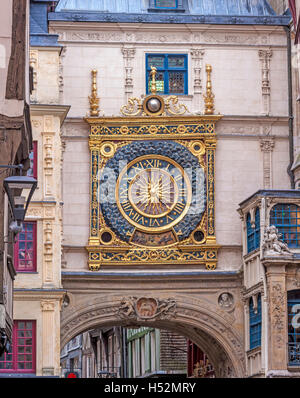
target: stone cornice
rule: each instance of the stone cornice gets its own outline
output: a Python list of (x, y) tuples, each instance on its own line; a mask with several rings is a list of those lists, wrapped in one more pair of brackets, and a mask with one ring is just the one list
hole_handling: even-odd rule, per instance
[(67, 105), (60, 105), (40, 104), (30, 104), (30, 110), (31, 116), (43, 116), (47, 115), (56, 116), (60, 118), (61, 126), (66, 118), (71, 106)]
[(261, 47), (287, 47), (286, 35), (283, 29), (277, 26), (252, 26), (230, 25), (225, 27), (221, 25), (205, 25), (199, 24), (195, 25), (189, 24), (157, 24), (153, 23), (149, 24), (133, 24), (90, 22), (86, 22), (74, 25), (74, 22), (50, 21), (50, 30), (54, 33), (59, 34), (59, 42), (81, 43), (97, 43), (97, 45), (104, 43), (129, 45), (141, 45), (145, 43), (169, 44), (199, 46), (205, 47), (214, 46)]
[(14, 297), (14, 300), (19, 301), (36, 301), (41, 299), (52, 300), (61, 300), (66, 293), (67, 292), (63, 289), (14, 289), (13, 293)]

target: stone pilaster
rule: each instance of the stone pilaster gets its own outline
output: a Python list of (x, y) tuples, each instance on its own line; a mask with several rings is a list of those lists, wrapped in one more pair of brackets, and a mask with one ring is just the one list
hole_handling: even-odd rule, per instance
[(283, 260), (275, 259), (273, 260), (265, 259), (264, 264), (267, 269), (266, 275), (267, 277), (268, 295), (269, 301), (269, 318), (268, 339), (269, 343), (268, 358), (268, 370), (271, 371), (283, 370), (287, 368), (287, 345), (288, 341), (287, 330), (287, 303), (286, 280), (286, 272), (285, 267), (287, 263)]
[(203, 59), (205, 52), (204, 50), (197, 48), (192, 48), (190, 52), (191, 54), (193, 72), (193, 76), (194, 98), (194, 103), (195, 111), (199, 111), (201, 107), (202, 84), (201, 78), (201, 74)]
[(261, 150), (263, 154), (263, 188), (266, 189), (272, 189), (273, 185), (272, 180), (272, 154), (274, 147), (275, 143), (274, 139), (271, 137), (269, 138), (264, 138), (260, 140), (260, 144)]
[(55, 373), (55, 349), (56, 345), (55, 336), (55, 302), (51, 300), (41, 300), (42, 318), (42, 356), (42, 376), (53, 376)]
[(132, 96), (133, 92), (133, 68), (132, 63), (136, 52), (135, 48), (131, 47), (122, 47), (122, 52), (124, 60), (125, 76), (125, 86), (124, 84), (125, 91), (125, 95), (126, 103), (131, 96)]
[(272, 56), (272, 52), (271, 48), (266, 50), (259, 50), (259, 58), (261, 62), (262, 82), (262, 109), (261, 113), (265, 115), (269, 115), (270, 113), (270, 93), (271, 89), (270, 74), (270, 61)]

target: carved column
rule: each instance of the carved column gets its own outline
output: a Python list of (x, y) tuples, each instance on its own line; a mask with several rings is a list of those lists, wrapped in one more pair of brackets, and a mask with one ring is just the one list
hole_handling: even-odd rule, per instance
[(285, 370), (287, 367), (287, 345), (288, 341), (287, 322), (287, 304), (286, 281), (286, 273), (285, 269), (286, 263), (284, 260), (274, 259), (275, 260), (265, 259), (263, 263), (267, 269), (266, 275), (267, 277), (268, 295), (269, 299), (269, 327), (267, 332), (268, 334), (269, 347), (268, 354), (268, 371), (281, 370)]
[(268, 49), (269, 50), (259, 50), (259, 58), (261, 62), (262, 68), (262, 111), (261, 113), (265, 115), (269, 115), (270, 113), (270, 92), (271, 88), (270, 77), (270, 62), (272, 55), (272, 50)]
[(55, 356), (54, 358), (56, 344), (55, 319), (55, 302), (50, 300), (41, 300), (42, 318), (42, 356), (41, 354), (42, 362), (42, 372), (43, 376), (53, 376), (55, 371)]
[(195, 48), (196, 49), (192, 48), (194, 49), (191, 49), (191, 57), (193, 64), (193, 70), (194, 74), (193, 79), (194, 91), (194, 95), (195, 111), (199, 111), (201, 107), (201, 100), (202, 88), (201, 73), (203, 58), (205, 51), (200, 49)]
[(133, 92), (133, 69), (132, 62), (134, 58), (136, 52), (135, 48), (129, 47), (122, 47), (122, 52), (124, 60), (125, 74), (125, 86), (124, 84), (125, 90), (125, 95), (126, 103), (131, 96), (132, 96)]
[(264, 138), (260, 140), (260, 146), (263, 153), (263, 188), (266, 189), (272, 189), (273, 186), (272, 181), (272, 154), (275, 143), (274, 139), (270, 137), (271, 138)]

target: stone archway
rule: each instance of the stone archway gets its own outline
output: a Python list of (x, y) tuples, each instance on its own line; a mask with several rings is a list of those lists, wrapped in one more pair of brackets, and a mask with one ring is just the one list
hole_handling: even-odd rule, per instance
[(207, 354), (215, 369), (217, 377), (245, 377), (245, 364), (243, 344), (241, 337), (232, 325), (233, 323), (232, 315), (205, 301), (194, 297), (178, 294), (172, 294), (168, 295), (164, 293), (153, 297), (148, 294), (141, 296), (108, 294), (86, 295), (77, 293), (75, 301), (69, 293), (69, 304), (63, 308), (61, 322), (61, 348), (71, 339), (84, 331), (103, 326), (145, 326), (172, 330), (189, 338)]

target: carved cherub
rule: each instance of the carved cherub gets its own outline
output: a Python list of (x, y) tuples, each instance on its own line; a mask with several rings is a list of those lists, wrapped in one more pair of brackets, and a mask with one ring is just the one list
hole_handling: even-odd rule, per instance
[(262, 248), (271, 254), (286, 254), (284, 253), (292, 254), (286, 243), (282, 242), (280, 239), (283, 235), (277, 231), (279, 230), (273, 225), (271, 226), (266, 228), (264, 236), (264, 240), (262, 246)]
[(122, 312), (122, 315), (124, 315), (127, 317), (128, 317), (133, 314), (135, 314), (135, 307), (133, 298), (125, 298), (127, 299), (123, 299), (119, 308), (119, 312)]

